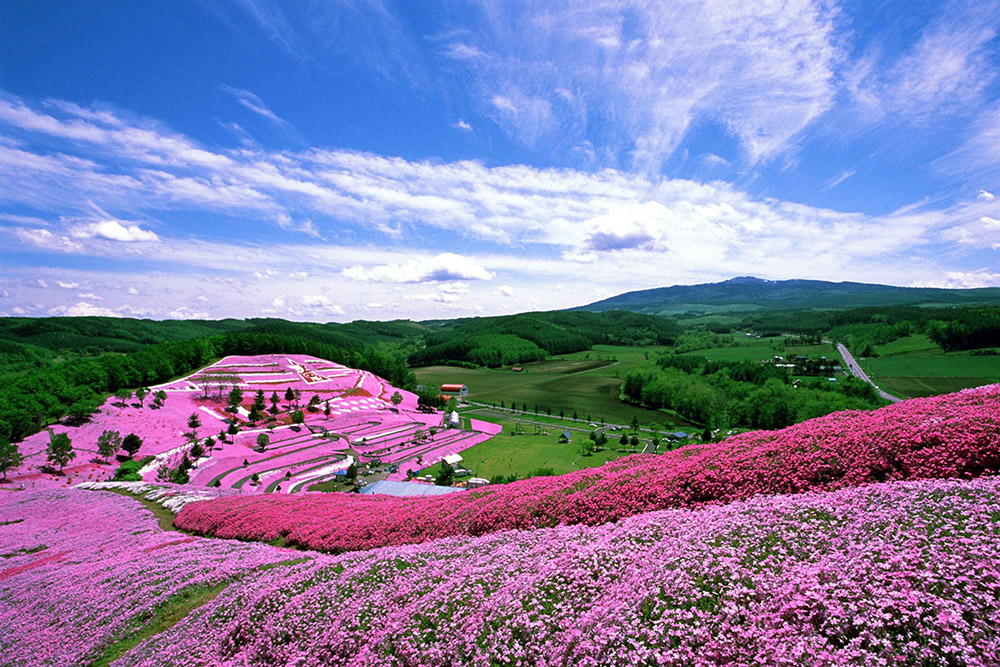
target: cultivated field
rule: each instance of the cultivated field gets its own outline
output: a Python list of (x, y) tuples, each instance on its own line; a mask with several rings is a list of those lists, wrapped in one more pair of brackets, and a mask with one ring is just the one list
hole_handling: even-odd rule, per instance
[(691, 426), (688, 422), (675, 414), (632, 406), (619, 400), (621, 383), (631, 368), (645, 360), (646, 355), (664, 350), (660, 347), (624, 347), (599, 345), (588, 351), (569, 354), (543, 361), (523, 364), (524, 372), (518, 373), (505, 369), (471, 369), (447, 366), (432, 366), (413, 369), (419, 383), (435, 386), (446, 383), (460, 383), (469, 386), (469, 399), (486, 403), (527, 405), (530, 411), (537, 405), (543, 414), (549, 407), (557, 416), (561, 410), (568, 417), (575, 413), (582, 419), (629, 425), (634, 417), (644, 424), (654, 422), (682, 427)]
[(946, 353), (924, 335), (912, 335), (875, 348), (880, 357), (860, 360), (861, 364), (872, 379), (888, 392), (903, 397), (921, 397), (956, 391), (960, 389), (1000, 382), (1000, 356), (974, 355), (966, 353)]

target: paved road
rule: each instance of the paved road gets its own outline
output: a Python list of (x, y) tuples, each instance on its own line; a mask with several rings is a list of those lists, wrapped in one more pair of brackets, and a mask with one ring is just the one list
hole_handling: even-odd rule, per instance
[(881, 397), (892, 402), (898, 402), (903, 399), (889, 394), (878, 387), (864, 371), (857, 362), (846, 347), (842, 344), (838, 343), (837, 348), (852, 374), (875, 387)]

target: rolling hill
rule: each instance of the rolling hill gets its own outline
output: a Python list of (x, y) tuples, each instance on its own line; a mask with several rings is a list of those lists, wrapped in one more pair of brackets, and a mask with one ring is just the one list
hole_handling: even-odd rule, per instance
[(751, 277), (737, 277), (722, 282), (664, 287), (630, 292), (572, 309), (596, 312), (623, 310), (655, 315), (674, 315), (690, 312), (744, 312), (757, 310), (820, 309), (838, 309), (868, 306), (1000, 304), (1000, 288), (956, 289), (893, 286), (852, 282), (834, 282), (814, 280), (792, 280), (774, 281)]

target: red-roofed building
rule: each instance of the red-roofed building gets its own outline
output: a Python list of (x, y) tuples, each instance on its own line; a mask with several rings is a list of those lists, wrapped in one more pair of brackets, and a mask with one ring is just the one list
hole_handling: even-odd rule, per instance
[(442, 394), (451, 394), (464, 395), (468, 394), (468, 386), (461, 384), (442, 384), (440, 390)]

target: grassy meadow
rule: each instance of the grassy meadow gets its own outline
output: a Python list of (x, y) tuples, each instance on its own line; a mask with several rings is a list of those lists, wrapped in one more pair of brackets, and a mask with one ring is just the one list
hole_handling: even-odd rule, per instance
[(674, 414), (632, 406), (619, 400), (621, 385), (625, 376), (632, 367), (645, 361), (647, 356), (667, 349), (660, 347), (634, 347), (598, 345), (590, 350), (554, 357), (548, 360), (523, 364), (523, 372), (513, 372), (510, 367), (497, 369), (473, 369), (449, 366), (430, 366), (412, 369), (419, 383), (429, 385), (460, 383), (469, 386), (469, 400), (499, 404), (502, 400), (508, 407), (513, 402), (520, 406), (524, 404), (532, 411), (536, 404), (543, 413), (549, 408), (557, 416), (561, 410), (568, 417), (575, 413), (582, 419), (623, 424), (631, 423), (634, 416), (641, 424), (673, 422), (684, 427), (689, 423)]

